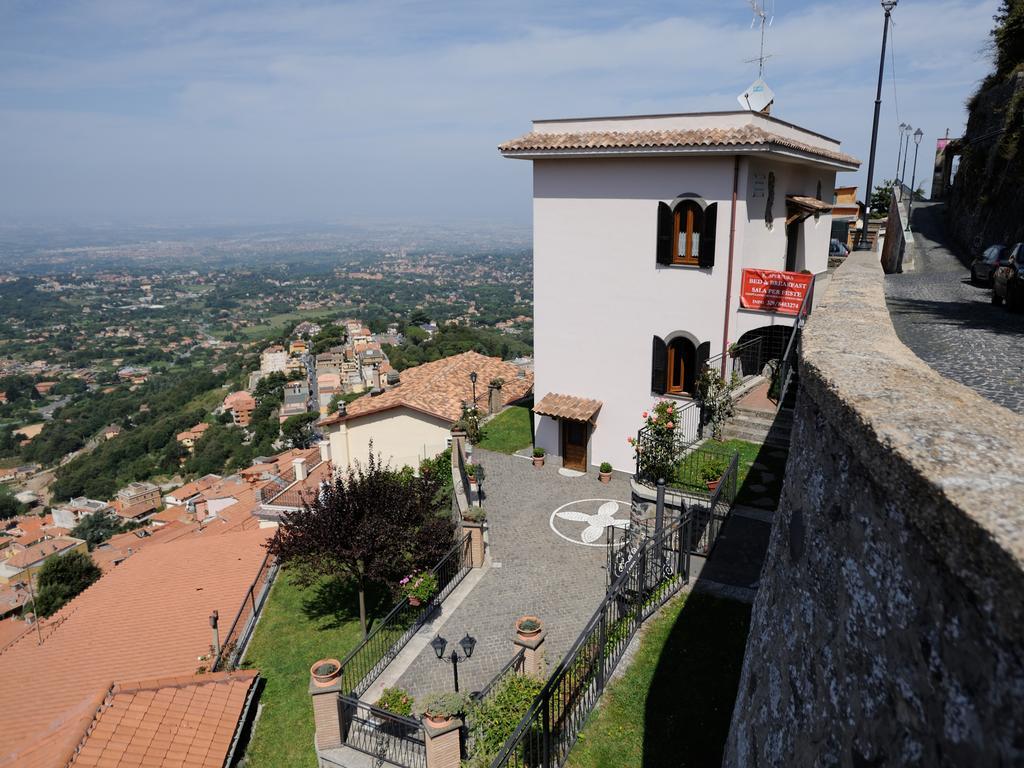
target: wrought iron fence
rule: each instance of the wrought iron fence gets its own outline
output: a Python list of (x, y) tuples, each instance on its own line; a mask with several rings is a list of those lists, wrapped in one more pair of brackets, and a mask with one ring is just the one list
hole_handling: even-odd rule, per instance
[(644, 538), (622, 563), (623, 568), (584, 630), (552, 675), (499, 754), (491, 764), (491, 768), (557, 768), (562, 765), (615, 668), (639, 626), (687, 581), (689, 561), (685, 544), (690, 538), (690, 520), (686, 515), (649, 537)]
[(707, 484), (719, 478), (726, 471), (733, 454), (713, 441), (698, 442), (681, 439), (674, 435), (657, 434), (645, 427), (640, 432), (636, 441), (637, 463), (636, 479), (647, 485), (655, 485), (659, 479), (664, 479), (667, 487), (692, 495), (707, 498), (712, 494)]
[(342, 662), (342, 690), (357, 696), (361, 696), (397, 655), (424, 622), (462, 580), (471, 568), (472, 560), (470, 556), (470, 534), (465, 534), (430, 571), (438, 580), (439, 590), (431, 600), (419, 606), (411, 605), (407, 599), (398, 601), (385, 617), (375, 624), (367, 636)]
[(711, 496), (706, 507), (699, 503), (690, 506), (693, 518), (693, 523), (690, 552), (707, 558), (713, 550), (722, 526), (731, 512), (737, 492), (739, 467), (739, 452), (734, 453)]
[(211, 671), (237, 668), (278, 570), (277, 560), (268, 554), (264, 557), (257, 575), (247, 591), (242, 603), (227, 633), (223, 638), (219, 652), (211, 663)]
[(697, 400), (677, 406), (673, 415), (674, 428), (670, 430), (646, 426), (639, 430), (634, 446), (636, 462), (636, 479), (652, 484), (662, 477), (668, 478), (683, 453), (703, 437), (704, 417), (703, 410)]
[(392, 713), (348, 696), (340, 695), (339, 699), (343, 712), (344, 731), (343, 738), (345, 745), (375, 758), (378, 764), (384, 762), (404, 768), (427, 768), (425, 737), (421, 720)]

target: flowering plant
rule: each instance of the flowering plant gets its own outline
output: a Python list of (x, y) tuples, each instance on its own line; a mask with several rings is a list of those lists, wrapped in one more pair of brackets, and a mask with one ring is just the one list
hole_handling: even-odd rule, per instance
[(659, 478), (671, 479), (675, 470), (675, 442), (673, 438), (678, 413), (676, 403), (670, 400), (661, 400), (656, 402), (650, 411), (645, 411), (641, 414), (648, 438), (642, 447), (635, 436), (626, 439), (633, 448), (638, 460), (638, 470), (641, 475), (651, 480)]
[(411, 695), (404, 689), (396, 687), (390, 687), (383, 690), (380, 698), (376, 704), (378, 708), (392, 713), (404, 716), (409, 716), (412, 714), (414, 701)]
[(424, 602), (429, 600), (438, 592), (438, 581), (434, 574), (427, 572), (411, 574), (403, 578), (399, 583), (403, 593), (408, 598), (414, 598)]

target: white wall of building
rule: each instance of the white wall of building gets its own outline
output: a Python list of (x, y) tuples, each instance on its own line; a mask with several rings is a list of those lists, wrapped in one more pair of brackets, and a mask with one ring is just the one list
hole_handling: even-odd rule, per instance
[(417, 470), (422, 459), (434, 456), (448, 448), (451, 423), (406, 407), (398, 407), (350, 420), (330, 429), (328, 437), (331, 448), (331, 459), (335, 467), (344, 468), (352, 462), (366, 463), (372, 441), (374, 455), (379, 454), (396, 469), (407, 465)]
[[(617, 470), (634, 470), (633, 450), (626, 442), (641, 426), (641, 414), (656, 401), (650, 390), (652, 336), (686, 335), (697, 343), (710, 342), (712, 356), (722, 353), (734, 157), (690, 157), (553, 159), (534, 160), (535, 389), (538, 399), (551, 391), (603, 401), (591, 438), (590, 463), (610, 461)], [(786, 194), (815, 195), (818, 179), (822, 180), (822, 199), (831, 202), (835, 171), (780, 161), (742, 158), (740, 166), (729, 342), (752, 328), (793, 321), (784, 317), (738, 310), (742, 267), (784, 269), (786, 250)], [(716, 261), (712, 270), (656, 264), (657, 202), (669, 202), (685, 193), (693, 193), (718, 206)], [(825, 270), (831, 217), (805, 220), (803, 264), (813, 271)], [(750, 173), (764, 169), (775, 171), (775, 223), (770, 231), (765, 225), (763, 204), (747, 203)], [(536, 417), (536, 443), (556, 457), (560, 452), (557, 421)]]

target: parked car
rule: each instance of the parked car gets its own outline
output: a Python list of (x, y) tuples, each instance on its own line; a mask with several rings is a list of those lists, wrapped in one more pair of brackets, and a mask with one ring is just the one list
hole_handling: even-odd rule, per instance
[(983, 284), (991, 284), (994, 272), (1000, 260), (1004, 258), (1007, 250), (1006, 245), (991, 245), (977, 258), (971, 263), (971, 282), (976, 285)]
[(829, 253), (829, 257), (845, 257), (849, 255), (849, 250), (845, 244), (836, 238), (832, 238), (830, 242)]
[(1015, 244), (1006, 257), (999, 262), (993, 276), (993, 284), (992, 303), (998, 305), (1005, 301), (1008, 308), (1012, 310), (1024, 307), (1024, 242)]

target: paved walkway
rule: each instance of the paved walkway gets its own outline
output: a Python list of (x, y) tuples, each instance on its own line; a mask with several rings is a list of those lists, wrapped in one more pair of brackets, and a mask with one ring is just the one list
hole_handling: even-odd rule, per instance
[(913, 210), (913, 224), (917, 245), (914, 271), (886, 276), (887, 300), (895, 329), (900, 339), (936, 371), (973, 389), (983, 396), (1019, 413), (1024, 413), (1024, 315), (1011, 313), (1006, 308), (990, 305), (991, 289), (972, 286), (969, 281), (968, 262), (954, 251), (947, 238), (945, 227), (945, 205), (940, 203), (919, 203)]
[[(479, 582), (444, 623), (440, 633), (453, 645), (468, 632), (479, 641), (471, 659), (459, 665), (460, 689), (467, 692), (481, 689), (513, 656), (514, 619), (526, 614), (538, 615), (547, 624), (546, 659), (550, 670), (565, 654), (603, 598), (606, 587), (604, 533), (588, 547), (581, 542), (589, 523), (552, 516), (556, 510), (591, 516), (611, 500), (620, 502), (614, 518), (628, 521), (630, 493), (628, 476), (616, 474), (609, 485), (600, 484), (595, 470), (581, 477), (570, 478), (559, 475), (557, 459), (536, 470), (528, 459), (476, 449), (473, 462), (483, 465), (483, 488), (490, 532), (490, 565)], [(397, 681), (415, 697), (437, 690), (452, 690), (451, 664), (438, 661), (431, 646), (424, 648)]]

